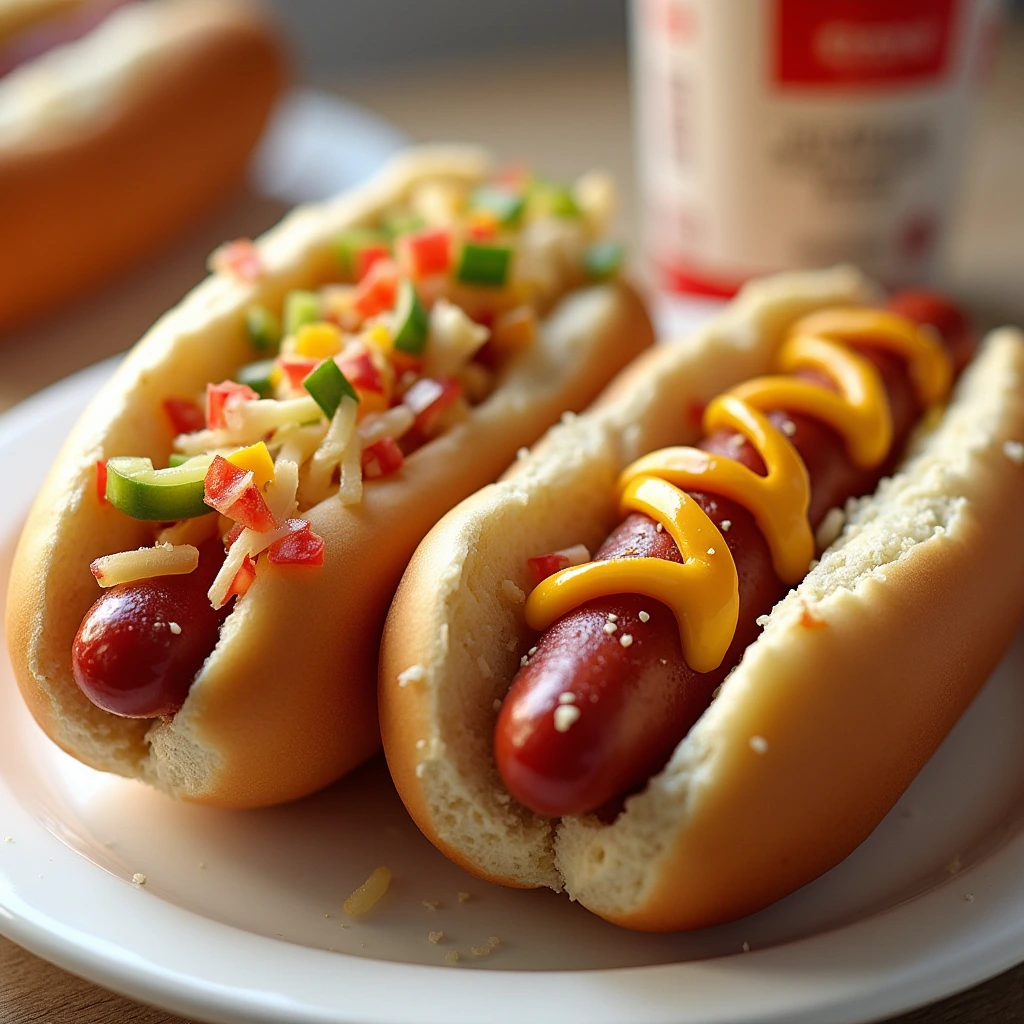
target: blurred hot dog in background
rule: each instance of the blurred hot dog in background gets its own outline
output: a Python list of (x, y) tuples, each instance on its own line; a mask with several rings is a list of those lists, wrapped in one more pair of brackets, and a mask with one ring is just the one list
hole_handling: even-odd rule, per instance
[(284, 63), (274, 28), (262, 8), (246, 0), (5, 0), (0, 11), (0, 331), (87, 291), (158, 247), (203, 213), (240, 178), (284, 81)]

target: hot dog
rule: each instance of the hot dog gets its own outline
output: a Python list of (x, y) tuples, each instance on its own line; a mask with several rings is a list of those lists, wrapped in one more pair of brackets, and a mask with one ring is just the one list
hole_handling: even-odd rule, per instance
[(375, 704), (376, 655), (387, 604), (416, 542), (451, 504), (492, 478), (562, 412), (583, 407), (613, 373), (653, 340), (638, 297), (616, 275), (620, 252), (602, 237), (611, 198), (606, 180), (589, 175), (570, 188), (521, 172), (489, 179), (489, 159), (476, 149), (436, 147), (410, 151), (365, 187), (323, 206), (300, 209), (258, 243), (233, 242), (213, 255), (214, 275), (144, 337), (74, 430), (27, 521), (12, 571), (7, 613), (12, 661), (25, 698), (40, 724), (61, 746), (92, 766), (142, 778), (179, 797), (225, 806), (255, 806), (296, 798), (331, 781), (371, 755), (379, 744)]
[[(585, 417), (553, 431), (500, 482), (458, 505), (424, 540), (395, 597), (382, 647), (380, 699), (385, 752), (403, 800), (425, 834), (449, 856), (477, 875), (509, 885), (561, 888), (609, 921), (645, 930), (680, 930), (727, 921), (765, 906), (838, 863), (875, 827), (944, 736), (999, 658), (1024, 612), (1024, 586), (1006, 564), (1024, 565), (1024, 541), (1008, 537), (1013, 510), (1024, 497), (1024, 338), (1017, 330), (996, 332), (969, 366), (941, 420), (935, 408), (972, 345), (956, 307), (921, 294), (898, 296), (883, 310), (870, 284), (848, 270), (775, 278), (749, 287), (720, 321), (684, 346), (655, 351), (625, 372)], [(428, 600), (422, 590), (427, 577), (451, 582)], [(571, 551), (579, 543), (599, 552), (593, 563)]]
[[(749, 508), (717, 492), (711, 482), (707, 491), (690, 489), (687, 493), (714, 523), (736, 566), (739, 598), (738, 622), (729, 647), (718, 665), (705, 672), (694, 671), (680, 650), (678, 629), (669, 608), (654, 599), (624, 594), (593, 600), (562, 617), (539, 637), (536, 651), (515, 678), (497, 721), (495, 742), (497, 767), (511, 795), (537, 812), (554, 817), (591, 812), (646, 781), (660, 767), (710, 703), (714, 691), (758, 634), (757, 622), (786, 594), (786, 584), (773, 569), (771, 549)], [(909, 363), (885, 348), (861, 347), (858, 353), (879, 373), (891, 419), (890, 442), (868, 467), (857, 466), (842, 435), (814, 416), (781, 408), (768, 411), (768, 420), (787, 436), (807, 470), (810, 488), (807, 522), (817, 532), (829, 510), (842, 508), (848, 499), (872, 492), (903, 448), (912, 427), (923, 412), (923, 400), (913, 389)], [(646, 513), (634, 511), (612, 533), (595, 556), (597, 560), (651, 557), (680, 563), (684, 560), (670, 534)], [(766, 474), (764, 462), (751, 442), (734, 430), (720, 429), (698, 442), (699, 449), (731, 459), (760, 475)], [(791, 377), (836, 392), (836, 384), (819, 369), (797, 369)], [(551, 713), (561, 702), (581, 709), (579, 726), (563, 729)], [(948, 319), (949, 306), (935, 299), (917, 311), (929, 321)], [(963, 329), (932, 353), (937, 362), (951, 361), (950, 343), (965, 346)], [(864, 323), (863, 334), (895, 325), (874, 316)], [(818, 336), (828, 334), (828, 319), (804, 322)]]
[(245, 0), (33, 0), (0, 10), (0, 221), (5, 226), (0, 235), (0, 331), (84, 291), (156, 247), (226, 192), (239, 178), (283, 83), (285, 69), (274, 29), (259, 7)]

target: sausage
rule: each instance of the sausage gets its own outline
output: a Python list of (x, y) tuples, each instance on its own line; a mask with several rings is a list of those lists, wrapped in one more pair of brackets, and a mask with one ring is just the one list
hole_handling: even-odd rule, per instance
[(887, 304), (889, 309), (919, 324), (932, 326), (943, 339), (953, 358), (954, 368), (957, 373), (963, 370), (973, 357), (976, 345), (969, 322), (963, 311), (943, 297), (927, 290), (906, 290), (893, 295)]
[(217, 641), (219, 628), (229, 609), (214, 610), (206, 594), (225, 556), (220, 540), (215, 538), (201, 545), (199, 565), (193, 572), (183, 575), (162, 576), (120, 584), (104, 592), (87, 613), (74, 640), (72, 653), (73, 675), (78, 686), (98, 707), (125, 717), (145, 718), (174, 715), (184, 702), (194, 678)]
[[(592, 812), (644, 783), (660, 767), (710, 703), (713, 693), (759, 632), (757, 622), (788, 590), (773, 570), (769, 548), (747, 509), (713, 494), (690, 493), (722, 531), (735, 562), (739, 580), (739, 622), (734, 639), (718, 670), (696, 674), (683, 659), (676, 622), (669, 608), (649, 598), (626, 594), (591, 601), (561, 618), (541, 636), (531, 657), (515, 678), (498, 717), (494, 742), (496, 763), (507, 790), (516, 800), (539, 813), (551, 817)], [(889, 353), (867, 348), (859, 350), (880, 370), (892, 409), (893, 443), (886, 464), (862, 472), (851, 463), (840, 435), (815, 418), (781, 412), (769, 414), (775, 424), (782, 426), (807, 466), (812, 486), (808, 519), (815, 530), (829, 509), (841, 506), (847, 498), (872, 491), (880, 478), (892, 470), (920, 412), (904, 362)], [(608, 538), (594, 558), (651, 556), (682, 561), (674, 542), (648, 516), (633, 512)], [(919, 322), (932, 322), (961, 360), (971, 344), (965, 320), (953, 307), (928, 295), (895, 296), (891, 307)], [(721, 430), (703, 440), (698, 447), (726, 455), (762, 474), (765, 470), (758, 454), (741, 435)], [(822, 376), (807, 372), (796, 375), (831, 386)], [(554, 714), (559, 705), (576, 709)]]

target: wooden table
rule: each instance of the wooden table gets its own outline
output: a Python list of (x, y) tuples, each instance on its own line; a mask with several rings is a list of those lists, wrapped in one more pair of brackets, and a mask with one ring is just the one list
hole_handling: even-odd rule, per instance
[[(524, 62), (492, 62), (423, 74), (413, 80), (400, 77), (340, 84), (345, 94), (386, 116), (417, 138), (471, 139), (492, 145), (501, 155), (531, 161), (554, 175), (569, 175), (596, 163), (613, 171), (623, 186), (622, 234), (630, 238), (633, 174), (625, 57), (619, 52), (593, 52), (566, 56), (539, 56)], [(256, 233), (278, 218), (279, 208), (241, 192), (204, 225), (109, 289), (33, 328), (4, 339), (0, 347), (0, 409), (8, 407), (44, 385), (128, 346), (154, 318), (203, 274), (203, 258), (220, 239)], [(948, 285), (987, 320), (1024, 320), (1024, 26), (1019, 26), (1004, 39), (991, 89), (980, 110), (970, 168), (948, 263)], [(0, 938), (0, 1024), (182, 1024), (182, 1019), (142, 1006), (71, 976)], [(1024, 965), (956, 997), (898, 1018), (900, 1024), (1017, 1024), (1024, 1021)]]

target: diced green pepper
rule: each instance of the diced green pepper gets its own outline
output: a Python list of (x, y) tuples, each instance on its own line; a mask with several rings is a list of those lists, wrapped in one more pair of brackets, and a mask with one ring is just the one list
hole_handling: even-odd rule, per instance
[(394, 341), (394, 348), (411, 355), (420, 355), (424, 350), (427, 340), (429, 324), (429, 315), (420, 300), (414, 286), (409, 279), (401, 281), (397, 298)]
[(284, 330), (286, 335), (294, 335), (302, 325), (320, 320), (322, 304), (318, 293), (310, 291), (295, 290), (288, 293), (285, 299), (284, 308)]
[(357, 277), (359, 253), (366, 248), (391, 247), (391, 236), (384, 231), (367, 228), (352, 228), (337, 237), (334, 242), (334, 251), (339, 264), (347, 277)]
[(473, 193), (470, 202), (470, 208), (476, 210), (484, 210), (494, 215), (502, 225), (511, 226), (517, 225), (521, 218), (525, 203), (525, 197), (520, 193), (490, 186), (483, 186)]
[(400, 236), (418, 231), (425, 227), (426, 223), (424, 219), (410, 210), (403, 210), (394, 211), (383, 218), (382, 226), (386, 236), (392, 240)]
[(624, 250), (621, 243), (605, 240), (590, 245), (584, 253), (584, 267), (587, 275), (591, 280), (604, 281), (614, 277), (621, 267), (624, 259)]
[(327, 358), (304, 378), (303, 385), (322, 410), (328, 419), (332, 419), (343, 397), (347, 396), (358, 402), (358, 395), (333, 358)]
[(169, 456), (168, 461), (168, 466), (172, 468), (180, 466), (189, 461), (189, 460), (195, 456), (189, 456), (182, 453), (176, 453), (172, 452)]
[(197, 456), (177, 466), (155, 470), (150, 459), (134, 457), (114, 457), (107, 461), (106, 499), (118, 509), (135, 519), (149, 521), (175, 521), (203, 515), (212, 510), (204, 502), (204, 479), (213, 456)]
[(263, 306), (254, 305), (248, 308), (245, 315), (246, 329), (247, 334), (255, 350), (262, 353), (276, 353), (280, 343), (281, 335), (281, 326), (279, 318)]
[(506, 282), (512, 255), (512, 248), (507, 246), (487, 245), (467, 242), (463, 246), (457, 270), (457, 278), (461, 283), (495, 286), (503, 286)]
[(564, 185), (550, 181), (538, 180), (531, 185), (528, 196), (530, 211), (534, 216), (549, 216), (571, 219), (581, 218), (581, 211), (572, 194), (571, 189)]
[(247, 364), (238, 369), (232, 379), (238, 383), (247, 385), (259, 394), (261, 398), (272, 398), (274, 393), (274, 386), (272, 380), (276, 365), (276, 359), (267, 359)]

